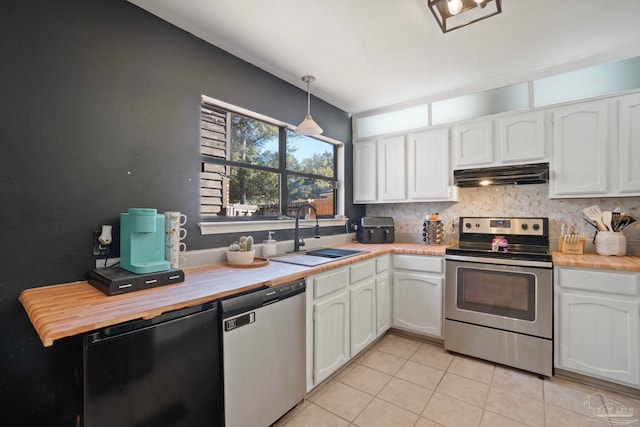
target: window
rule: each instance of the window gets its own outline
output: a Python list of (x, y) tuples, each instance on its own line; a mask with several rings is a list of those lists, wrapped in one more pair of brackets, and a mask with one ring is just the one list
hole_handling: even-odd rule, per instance
[(319, 217), (334, 217), (336, 210), (336, 150), (333, 144), (310, 137), (297, 135), (284, 124), (272, 123), (259, 117), (233, 112), (203, 101), (201, 108), (201, 214), (203, 218), (217, 221), (259, 219), (272, 219), (294, 216), (301, 205), (307, 203), (315, 208)]

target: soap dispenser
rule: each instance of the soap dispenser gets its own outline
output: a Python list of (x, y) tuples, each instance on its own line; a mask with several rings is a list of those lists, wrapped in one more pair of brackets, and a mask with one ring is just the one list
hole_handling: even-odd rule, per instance
[(276, 255), (277, 253), (276, 242), (277, 241), (272, 238), (272, 236), (274, 232), (269, 230), (268, 235), (268, 239), (263, 241), (263, 256), (267, 257), (271, 257)]

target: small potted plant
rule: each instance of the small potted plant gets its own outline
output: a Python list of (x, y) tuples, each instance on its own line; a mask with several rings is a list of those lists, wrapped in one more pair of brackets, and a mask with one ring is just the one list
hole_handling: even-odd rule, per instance
[(239, 240), (230, 245), (227, 251), (227, 261), (232, 264), (245, 265), (251, 264), (254, 260), (255, 250), (253, 247), (253, 236), (241, 236)]

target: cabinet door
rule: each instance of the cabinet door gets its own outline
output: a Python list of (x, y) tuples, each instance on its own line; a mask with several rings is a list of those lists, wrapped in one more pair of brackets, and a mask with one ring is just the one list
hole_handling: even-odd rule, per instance
[(456, 127), (455, 132), (455, 155), (454, 160), (455, 169), (460, 169), (469, 166), (485, 166), (492, 165), (494, 161), (493, 144), (493, 121), (480, 121), (478, 122), (464, 124)]
[(379, 198), (380, 201), (406, 201), (406, 168), (405, 164), (406, 154), (405, 135), (393, 136), (395, 137), (384, 138), (378, 141), (378, 178), (379, 182), (378, 186)]
[(544, 116), (544, 112), (534, 112), (507, 116), (500, 119), (500, 159), (502, 163), (531, 162), (541, 162), (546, 161)]
[(349, 297), (347, 292), (343, 292), (320, 303), (314, 304), (314, 384), (318, 384), (329, 376), (350, 359), (349, 314)]
[(619, 192), (624, 195), (636, 195), (640, 194), (640, 167), (636, 164), (640, 158), (640, 93), (623, 97), (619, 101), (619, 126), (618, 130), (619, 146), (619, 167), (618, 171)]
[(377, 201), (377, 142), (373, 140), (362, 141), (354, 142), (353, 147), (354, 165), (353, 169), (354, 203)]
[(393, 316), (393, 326), (419, 333), (427, 334), (438, 337), (442, 337), (442, 294), (443, 278), (424, 274), (395, 271), (393, 282), (394, 307)]
[(449, 200), (453, 197), (452, 180), (452, 173), (450, 160), (449, 133), (448, 128), (439, 130), (414, 133), (409, 136), (407, 162), (407, 191), (409, 200)]
[(350, 291), (351, 329), (351, 357), (355, 356), (376, 339), (376, 295), (375, 279), (371, 278), (356, 286), (353, 286)]
[(375, 280), (376, 286), (376, 313), (377, 317), (376, 326), (376, 332), (377, 336), (380, 336), (386, 332), (391, 326), (391, 288), (388, 274), (382, 274), (377, 276)]
[(608, 131), (608, 101), (596, 101), (558, 108), (553, 111), (553, 156), (550, 193), (552, 197), (571, 196), (602, 194), (608, 192), (608, 152), (610, 148), (607, 143)]
[(563, 368), (598, 377), (635, 386), (640, 386), (640, 340), (639, 336), (640, 310), (640, 302), (564, 292), (560, 292), (560, 334), (561, 350), (560, 361)]

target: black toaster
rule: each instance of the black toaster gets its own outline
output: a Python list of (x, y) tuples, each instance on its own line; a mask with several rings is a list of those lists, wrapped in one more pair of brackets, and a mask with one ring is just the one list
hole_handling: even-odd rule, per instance
[(356, 233), (356, 235), (358, 242), (367, 244), (388, 243), (394, 243), (395, 235), (393, 218), (389, 217), (362, 217)]

